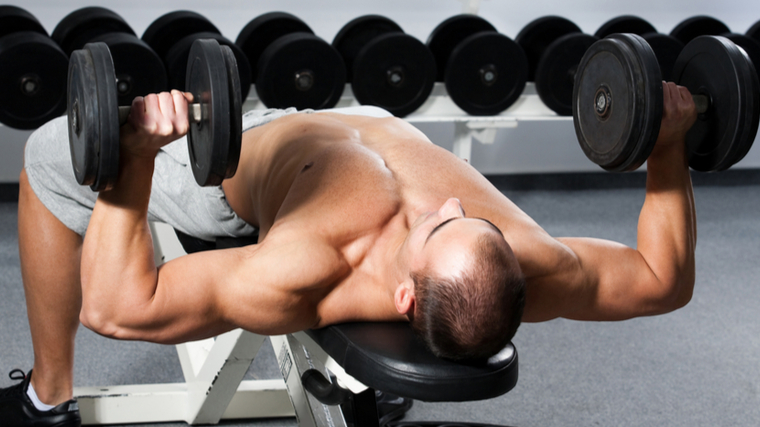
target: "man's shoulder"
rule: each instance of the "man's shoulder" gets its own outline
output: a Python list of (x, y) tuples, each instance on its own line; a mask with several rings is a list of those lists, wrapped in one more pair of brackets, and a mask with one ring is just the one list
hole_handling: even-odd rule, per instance
[(576, 253), (566, 244), (562, 238), (554, 238), (538, 226), (527, 228), (517, 233), (513, 233), (506, 239), (515, 253), (527, 282), (551, 280), (562, 275), (567, 271), (571, 270), (577, 261)]
[(300, 292), (327, 286), (337, 281), (349, 271), (349, 267), (344, 256), (337, 246), (326, 236), (306, 230), (273, 227), (272, 231), (257, 245), (250, 246), (247, 255), (242, 258), (243, 262), (255, 270), (249, 272), (254, 275), (262, 273), (262, 269), (274, 274), (284, 290)]

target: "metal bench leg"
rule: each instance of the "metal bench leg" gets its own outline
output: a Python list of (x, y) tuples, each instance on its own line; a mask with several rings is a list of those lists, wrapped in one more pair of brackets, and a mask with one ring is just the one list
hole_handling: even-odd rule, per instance
[(301, 378), (304, 372), (310, 369), (315, 369), (327, 376), (323, 361), (311, 354), (301, 342), (292, 335), (270, 337), (286, 386), (294, 408), (299, 427), (346, 427), (345, 420), (339, 406), (330, 406), (322, 404), (306, 391), (302, 385)]
[(219, 422), (265, 338), (242, 330), (238, 329), (221, 335), (217, 337), (204, 363), (191, 379), (187, 378), (190, 369), (183, 368), (188, 386), (188, 412), (187, 423), (192, 424), (215, 424)]

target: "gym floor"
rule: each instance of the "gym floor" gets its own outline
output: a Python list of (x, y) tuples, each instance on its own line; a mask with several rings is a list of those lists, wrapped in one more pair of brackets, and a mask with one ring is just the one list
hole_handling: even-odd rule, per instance
[[(697, 277), (693, 300), (687, 307), (668, 315), (611, 323), (597, 323), (562, 320), (522, 326), (514, 341), (520, 356), (520, 376), (516, 389), (496, 399), (480, 402), (431, 404), (417, 401), (405, 420), (471, 421), (512, 426), (673, 426), (756, 425), (760, 417), (760, 208), (760, 170), (746, 170), (694, 177), (698, 219)], [(644, 199), (643, 174), (590, 174), (573, 176), (493, 178), (494, 183), (553, 236), (589, 236), (612, 239), (635, 247), (638, 214)], [(182, 381), (181, 370), (173, 346), (107, 340), (81, 327), (78, 334), (75, 379), (78, 386)], [(0, 343), (0, 388), (13, 384), (4, 373), (16, 367), (28, 370), (33, 359), (17, 253), (17, 204), (12, 202), (0, 203)], [(267, 350), (253, 365), (248, 375), (252, 378), (275, 378), (278, 372), (271, 349)], [(295, 426), (294, 418), (225, 422), (228, 426), (247, 425)]]

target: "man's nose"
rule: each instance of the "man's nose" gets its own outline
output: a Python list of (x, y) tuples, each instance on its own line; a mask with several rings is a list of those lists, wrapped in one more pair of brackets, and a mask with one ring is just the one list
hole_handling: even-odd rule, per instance
[(441, 213), (446, 219), (458, 217), (464, 217), (465, 213), (460, 201), (456, 198), (449, 198), (444, 204), (441, 209)]

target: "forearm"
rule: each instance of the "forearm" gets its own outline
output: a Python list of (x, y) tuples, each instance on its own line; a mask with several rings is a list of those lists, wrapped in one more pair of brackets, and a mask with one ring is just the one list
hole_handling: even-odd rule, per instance
[(694, 199), (688, 164), (683, 141), (677, 143), (655, 148), (647, 163), (647, 178), (645, 202), (640, 215), (638, 229), (638, 250), (641, 254), (662, 286), (661, 290), (667, 299), (672, 299), (674, 304), (685, 303), (690, 298), (694, 283), (695, 269), (694, 254), (697, 236)]
[(99, 194), (86, 234), (84, 242), (81, 267), (84, 313), (93, 313), (115, 315), (126, 313), (151, 300), (157, 281), (157, 270), (154, 262), (152, 241), (147, 222), (147, 213), (155, 159), (130, 155), (122, 150), (119, 178), (113, 189)]

